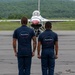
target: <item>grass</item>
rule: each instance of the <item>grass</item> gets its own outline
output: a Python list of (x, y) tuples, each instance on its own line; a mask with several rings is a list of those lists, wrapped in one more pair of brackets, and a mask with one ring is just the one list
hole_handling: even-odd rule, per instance
[(72, 21), (68, 22), (59, 22), (53, 23), (53, 30), (75, 30), (75, 21), (71, 22)]
[[(53, 25), (52, 29), (55, 30), (75, 30), (75, 21), (71, 22), (56, 22), (52, 23), (52, 27)], [(0, 22), (0, 31), (5, 30), (14, 30), (22, 25), (18, 22)], [(28, 25), (29, 25), (29, 24), (28, 23)]]
[(0, 30), (14, 30), (19, 27), (21, 26), (19, 22), (0, 22)]

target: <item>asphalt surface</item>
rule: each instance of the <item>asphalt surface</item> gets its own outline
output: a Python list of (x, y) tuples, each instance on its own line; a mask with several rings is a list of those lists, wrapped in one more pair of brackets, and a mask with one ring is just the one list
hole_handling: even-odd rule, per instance
[[(56, 75), (75, 75), (75, 31), (54, 31), (58, 34), (59, 40), (59, 52), (58, 59), (56, 59), (55, 74)], [(18, 75), (17, 58), (14, 56), (14, 54), (12, 46), (12, 37), (13, 31), (0, 31), (0, 75)], [(35, 55), (32, 60), (31, 73), (31, 75), (42, 75), (41, 70), (40, 58), (39, 60), (37, 57), (37, 55)]]

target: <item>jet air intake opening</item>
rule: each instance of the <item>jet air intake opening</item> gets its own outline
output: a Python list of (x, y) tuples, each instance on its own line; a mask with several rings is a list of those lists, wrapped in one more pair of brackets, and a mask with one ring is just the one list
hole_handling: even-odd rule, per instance
[(31, 24), (31, 25), (34, 29), (38, 29), (43, 25), (39, 24), (34, 25), (36, 24)]

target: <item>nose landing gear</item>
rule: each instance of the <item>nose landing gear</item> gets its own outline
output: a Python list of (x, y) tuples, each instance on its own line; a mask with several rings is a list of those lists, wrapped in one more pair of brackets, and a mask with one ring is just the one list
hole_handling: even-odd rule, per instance
[(35, 24), (30, 25), (34, 28), (35, 33), (36, 37), (42, 32), (38, 29), (43, 25), (39, 24), (35, 25)]

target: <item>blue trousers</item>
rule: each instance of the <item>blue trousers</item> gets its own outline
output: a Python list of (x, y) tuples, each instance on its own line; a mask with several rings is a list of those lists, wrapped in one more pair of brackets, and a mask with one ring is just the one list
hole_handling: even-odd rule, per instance
[(31, 63), (31, 61), (32, 57), (21, 56), (23, 57), (18, 57), (18, 65), (19, 75), (30, 75)]
[(41, 63), (42, 71), (42, 75), (54, 75), (55, 60), (54, 51), (50, 50), (52, 51), (48, 50), (43, 50), (41, 56)]

